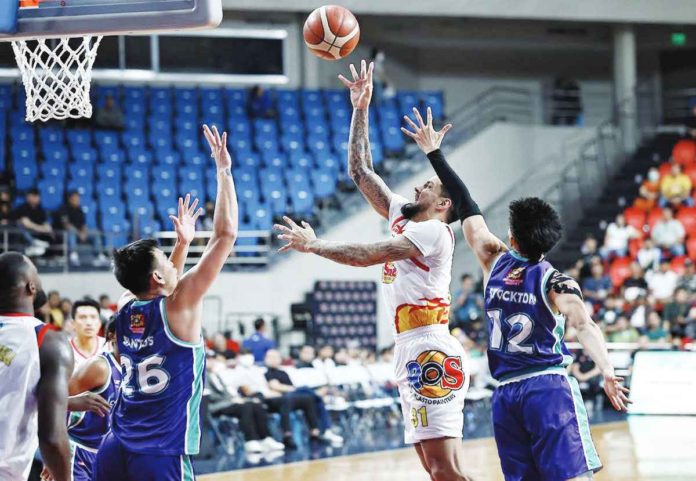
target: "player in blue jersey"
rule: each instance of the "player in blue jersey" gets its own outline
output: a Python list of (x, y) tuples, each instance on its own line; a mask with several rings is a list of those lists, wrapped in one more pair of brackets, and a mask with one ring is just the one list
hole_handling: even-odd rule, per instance
[(204, 126), (205, 136), (211, 148), (217, 171), (217, 192), (213, 224), (213, 233), (198, 264), (182, 275), (188, 247), (194, 235), (196, 219), (202, 210), (196, 210), (196, 201), (189, 207), (189, 197), (179, 201), (179, 216), (171, 216), (177, 233), (177, 246), (169, 260), (152, 240), (139, 240), (114, 251), (114, 270), (117, 281), (130, 292), (119, 301), (119, 310), (115, 317), (117, 344), (123, 375), (120, 395), (112, 412), (112, 425), (99, 450), (95, 464), (95, 481), (178, 481), (195, 479), (189, 455), (198, 454), (201, 434), (200, 412), (205, 368), (205, 353), (201, 330), (203, 297), (217, 277), (231, 252), (237, 233), (237, 204), (231, 169), (231, 158), (226, 147), (227, 134)]
[(616, 409), (624, 412), (628, 403), (627, 390), (611, 366), (602, 333), (586, 311), (579, 286), (576, 281), (554, 269), (544, 256), (561, 239), (562, 229), (559, 217), (550, 205), (538, 198), (521, 199), (510, 204), (509, 248), (490, 232), (479, 209), (466, 187), (446, 161), (439, 147), (451, 124), (438, 131), (433, 128), (431, 112), (428, 108), (426, 123), (414, 107), (417, 124), (405, 117), (412, 130), (402, 129), (426, 153), (436, 173), (452, 196), (466, 239), (483, 269), (485, 290), (485, 305), (490, 335), (488, 357), (491, 373), (500, 383), (492, 398), (492, 413), (496, 443), (506, 481), (558, 481), (591, 479), (601, 465), (590, 435), (589, 425), (577, 382), (565, 373), (571, 359), (563, 340), (566, 322), (577, 330), (577, 338), (602, 372), (605, 392)]

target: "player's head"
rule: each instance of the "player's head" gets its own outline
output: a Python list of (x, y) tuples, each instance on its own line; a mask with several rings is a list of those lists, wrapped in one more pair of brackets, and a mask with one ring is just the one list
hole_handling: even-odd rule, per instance
[(172, 262), (168, 259), (155, 240), (143, 239), (131, 243), (113, 251), (113, 263), (114, 273), (119, 283), (136, 296), (140, 296), (150, 293), (161, 293), (169, 296), (174, 290), (178, 282), (178, 273)]
[(531, 197), (520, 199), (512, 202), (509, 207), (510, 245), (524, 256), (534, 261), (540, 260), (542, 256), (552, 249), (561, 238), (563, 229), (557, 212), (546, 202), (538, 198)]
[(413, 219), (417, 215), (423, 213), (427, 213), (427, 219), (438, 218), (449, 224), (457, 220), (450, 194), (445, 188), (440, 180), (436, 175), (429, 179), (421, 186), (415, 187), (415, 201), (404, 205), (401, 210), (402, 215), (408, 219)]
[(47, 297), (43, 289), (36, 267), (27, 257), (20, 253), (12, 251), (0, 254), (0, 310), (5, 312), (18, 311), (29, 314), (42, 307), (47, 301)]
[(80, 338), (92, 338), (97, 336), (101, 326), (100, 309), (98, 302), (92, 299), (85, 299), (74, 302), (72, 309), (72, 316), (74, 323), (76, 335)]

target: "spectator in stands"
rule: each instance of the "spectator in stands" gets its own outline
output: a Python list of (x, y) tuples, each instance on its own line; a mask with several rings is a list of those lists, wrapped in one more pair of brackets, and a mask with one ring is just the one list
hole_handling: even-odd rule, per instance
[(41, 205), (40, 195), (38, 189), (32, 188), (26, 192), (25, 203), (16, 208), (12, 214), (12, 216), (18, 227), (22, 228), (25, 241), (29, 244), (25, 252), (27, 256), (42, 256), (46, 251), (52, 240), (54, 235), (53, 230), (48, 220), (48, 215)]
[(11, 212), (11, 202), (9, 197), (9, 193), (2, 191), (0, 193), (0, 227), (4, 226), (8, 226), (12, 223)]
[(600, 264), (594, 264), (591, 271), (592, 276), (584, 281), (582, 286), (584, 295), (587, 300), (592, 303), (595, 308), (598, 308), (604, 301), (612, 289), (612, 284), (609, 276), (605, 275), (603, 266)]
[(60, 295), (58, 291), (53, 290), (48, 293), (48, 306), (50, 322), (52, 324), (59, 328), (62, 328), (65, 318), (63, 311), (61, 309), (61, 300)]
[(324, 403), (321, 397), (316, 394), (310, 389), (303, 387), (295, 387), (286, 371), (280, 369), (282, 358), (280, 352), (272, 348), (266, 353), (265, 362), (267, 369), (265, 376), (270, 389), (275, 392), (286, 397), (292, 398), (297, 397), (310, 397), (314, 401), (320, 421), (319, 431), (309, 434), (315, 439), (321, 439), (335, 445), (339, 445), (343, 443), (343, 438), (330, 430), (331, 426), (331, 421)]
[(660, 185), (661, 196), (660, 203), (663, 207), (670, 203), (676, 210), (684, 203), (691, 205), (692, 203), (690, 196), (692, 187), (692, 182), (689, 176), (683, 173), (681, 165), (674, 162), (669, 173), (662, 178)]
[(659, 200), (660, 196), (660, 174), (659, 169), (655, 167), (651, 167), (649, 170), (646, 178), (641, 185), (639, 192), (639, 197), (634, 202), (634, 206), (647, 212), (654, 208)]
[(225, 371), (225, 363), (209, 356), (206, 366), (207, 373), (206, 384), (210, 398), (209, 408), (212, 415), (217, 417), (224, 415), (233, 417), (238, 419), (240, 428), (244, 436), (245, 442), (244, 447), (246, 452), (250, 453), (275, 450), (284, 450), (285, 446), (272, 438), (269, 429), (269, 418), (267, 410), (262, 403), (255, 400), (248, 400), (244, 398), (235, 390), (230, 391), (218, 373)]
[(606, 259), (612, 256), (623, 257), (627, 256), (629, 240), (637, 238), (641, 235), (633, 226), (626, 224), (625, 218), (623, 214), (618, 214), (615, 221), (609, 224), (606, 230), (604, 244), (600, 251), (603, 258)]
[(80, 261), (77, 249), (78, 244), (91, 244), (97, 258), (94, 264), (103, 264), (108, 261), (102, 252), (100, 239), (98, 235), (89, 232), (86, 223), (86, 217), (81, 205), (80, 194), (76, 191), (71, 191), (68, 195), (66, 204), (61, 207), (56, 214), (57, 228), (63, 230), (67, 233), (67, 241), (69, 253), (69, 260), (74, 265), (79, 265)]
[(657, 269), (662, 256), (661, 250), (656, 246), (651, 238), (646, 238), (643, 244), (636, 254), (638, 264), (644, 270), (650, 270)]
[(679, 282), (678, 287), (684, 288), (687, 292), (691, 294), (696, 293), (696, 267), (691, 259), (686, 259), (684, 265), (685, 267), (685, 271), (681, 278)]
[(95, 123), (98, 128), (113, 130), (121, 130), (124, 128), (125, 124), (124, 114), (120, 108), (116, 103), (113, 97), (109, 95), (105, 100), (104, 106), (97, 109), (95, 117)]
[(332, 346), (328, 345), (323, 345), (319, 350), (318, 356), (313, 362), (314, 367), (323, 371), (326, 373), (337, 366), (334, 360), (334, 350)]
[(637, 298), (632, 304), (629, 312), (630, 316), (630, 325), (638, 330), (641, 335), (644, 332), (647, 324), (647, 319), (649, 312), (655, 308), (651, 303), (652, 298), (642, 295)]
[(681, 323), (671, 324), (671, 335), (675, 338), (679, 339), (681, 338), (696, 339), (696, 306), (692, 306), (689, 312), (686, 319)]
[(593, 259), (598, 256), (598, 242), (592, 235), (588, 235), (585, 239), (581, 248), (581, 253), (582, 255), (580, 263), (580, 276), (578, 280), (582, 280), (591, 276), (591, 268), (593, 263)]
[(247, 107), (248, 113), (251, 118), (274, 118), (277, 116), (277, 112), (273, 107), (272, 99), (269, 91), (258, 85), (256, 85), (250, 89)]
[(102, 322), (106, 322), (111, 316), (115, 314), (114, 306), (108, 294), (102, 294), (99, 296), (100, 312), (100, 317), (102, 318)]
[(603, 377), (601, 371), (590, 357), (584, 351), (580, 350), (576, 355), (574, 360), (570, 367), (570, 373), (578, 382), (583, 398), (592, 403), (592, 407), (597, 411), (601, 411), (603, 404), (603, 389), (602, 385)]
[(236, 352), (228, 348), (227, 344), (227, 340), (222, 333), (215, 333), (213, 340), (213, 350), (217, 356), (221, 357), (225, 360), (230, 360), (236, 358)]
[(691, 303), (689, 301), (688, 291), (682, 287), (678, 287), (674, 293), (674, 298), (665, 304), (663, 311), (663, 318), (673, 324), (683, 323), (687, 316), (691, 307)]
[(610, 293), (607, 297), (598, 314), (598, 318), (605, 326), (610, 327), (614, 325), (619, 316), (624, 315), (623, 304), (623, 300)]
[(314, 368), (313, 363), (316, 357), (316, 355), (314, 347), (310, 345), (303, 345), (298, 354), (298, 359), (295, 365), (298, 368)]
[(615, 330), (608, 337), (610, 342), (621, 342), (625, 343), (638, 342), (640, 336), (638, 331), (634, 327), (629, 324), (629, 320), (624, 316), (620, 316), (617, 320)]
[(266, 328), (265, 319), (259, 318), (254, 321), (255, 332), (243, 342), (243, 347), (248, 350), (253, 354), (256, 363), (263, 363), (267, 351), (276, 347), (276, 342), (265, 336)]
[(475, 321), (481, 317), (483, 306), (483, 299), (481, 295), (474, 292), (474, 281), (471, 275), (465, 273), (461, 278), (460, 290), (455, 293), (454, 311), (455, 317), (455, 325), (461, 327), (467, 323)]
[(625, 300), (631, 302), (637, 299), (638, 297), (647, 295), (648, 285), (645, 279), (643, 270), (637, 262), (632, 262), (630, 266), (631, 274), (627, 279), (625, 279), (622, 285), (622, 292)]
[(647, 328), (643, 336), (650, 342), (666, 342), (668, 339), (668, 333), (663, 327), (663, 323), (657, 311), (651, 311), (648, 316), (647, 321)]
[(226, 330), (222, 333), (225, 338), (226, 342), (226, 349), (235, 353), (235, 354), (239, 352), (240, 348), (240, 347), (239, 343), (232, 338), (232, 333), (230, 330)]
[(656, 245), (662, 249), (669, 250), (673, 256), (683, 256), (685, 251), (684, 247), (685, 231), (683, 225), (679, 221), (674, 218), (674, 212), (671, 208), (667, 207), (663, 209), (663, 217), (654, 225), (651, 236)]
[(663, 260), (658, 271), (649, 271), (646, 277), (649, 287), (653, 295), (659, 302), (666, 302), (673, 295), (679, 279), (677, 274), (670, 269), (670, 262)]
[(64, 320), (71, 320), (73, 319), (72, 314), (72, 308), (73, 304), (71, 300), (67, 298), (62, 298), (61, 301), (60, 306), (61, 310), (63, 313)]

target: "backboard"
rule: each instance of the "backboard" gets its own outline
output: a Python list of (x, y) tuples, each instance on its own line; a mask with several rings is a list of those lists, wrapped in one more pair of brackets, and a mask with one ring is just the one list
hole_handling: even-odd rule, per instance
[(106, 35), (145, 34), (149, 33), (217, 27), (222, 19), (222, 9), (221, 0), (20, 0), (15, 33), (0, 33), (0, 41), (5, 41), (38, 38), (76, 37), (93, 34)]

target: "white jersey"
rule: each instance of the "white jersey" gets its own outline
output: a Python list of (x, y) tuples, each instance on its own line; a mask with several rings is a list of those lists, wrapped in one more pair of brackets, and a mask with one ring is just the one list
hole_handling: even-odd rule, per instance
[(0, 314), (0, 481), (17, 481), (27, 479), (35, 453), (38, 447), (38, 416), (36, 390), (40, 377), (39, 341), (37, 343), (37, 331), (44, 325), (41, 321), (25, 314)]
[(382, 287), (388, 314), (393, 316), (393, 328), (396, 335), (421, 327), (437, 324), (448, 324), (449, 317), (451, 272), (454, 247), (454, 235), (450, 227), (442, 221), (434, 219), (422, 222), (409, 221), (401, 213), (402, 206), (410, 201), (400, 196), (393, 194), (389, 211), (389, 223), (392, 236), (402, 235), (407, 238), (418, 248), (422, 255), (411, 259), (385, 263), (383, 270)]
[(79, 350), (75, 343), (75, 338), (71, 338), (69, 342), (74, 354), (74, 369), (73, 373), (77, 371), (78, 367), (91, 358), (97, 355), (104, 350), (105, 344), (105, 338), (97, 335), (97, 344), (96, 348), (93, 353), (89, 353), (83, 352)]

